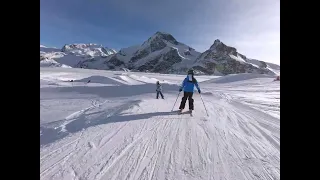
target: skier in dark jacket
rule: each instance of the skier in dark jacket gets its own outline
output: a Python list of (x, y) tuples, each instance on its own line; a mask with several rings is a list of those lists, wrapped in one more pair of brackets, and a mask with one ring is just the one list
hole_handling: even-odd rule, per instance
[(163, 100), (164, 98), (164, 97), (162, 93), (162, 85), (158, 82), (160, 81), (157, 81), (156, 86), (157, 86), (156, 90), (157, 94), (156, 98), (158, 99), (159, 95), (160, 94)]
[(184, 80), (179, 90), (181, 93), (182, 89), (184, 91), (184, 95), (182, 98), (181, 103), (179, 108), (181, 113), (182, 111), (185, 107), (186, 100), (188, 99), (189, 103), (189, 110), (191, 114), (193, 109), (194, 111), (194, 101), (192, 98), (194, 90), (194, 87), (195, 85), (199, 93), (201, 93), (201, 91), (197, 81), (194, 77), (194, 73), (193, 70), (189, 70), (188, 73), (187, 77)]

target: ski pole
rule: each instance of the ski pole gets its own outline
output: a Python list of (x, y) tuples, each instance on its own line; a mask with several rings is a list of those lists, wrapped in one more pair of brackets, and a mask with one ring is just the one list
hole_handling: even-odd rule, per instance
[(172, 112), (174, 108), (176, 103), (181, 91), (179, 91), (179, 93), (175, 102), (171, 111)]
[(209, 117), (206, 107), (202, 98), (201, 93), (200, 95), (201, 99), (203, 103), (204, 107), (206, 111), (207, 116)]

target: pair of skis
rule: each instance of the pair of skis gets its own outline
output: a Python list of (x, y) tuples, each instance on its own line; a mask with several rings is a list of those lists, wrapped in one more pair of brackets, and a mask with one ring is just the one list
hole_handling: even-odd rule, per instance
[[(207, 116), (209, 117), (209, 115), (206, 108), (205, 104), (202, 98), (201, 93), (200, 95), (201, 99), (203, 103), (203, 105), (206, 111)], [(173, 110), (177, 101), (181, 91), (179, 91), (179, 93), (173, 106), (171, 111), (173, 112)], [(189, 113), (192, 117), (193, 116), (192, 113), (192, 111), (189, 111)], [(180, 110), (178, 110), (178, 113), (180, 114), (183, 112)]]
[[(184, 112), (190, 114), (190, 116), (193, 116), (192, 111), (193, 110), (188, 110), (190, 111)], [(182, 110), (178, 110), (178, 114), (180, 115), (183, 114)]]

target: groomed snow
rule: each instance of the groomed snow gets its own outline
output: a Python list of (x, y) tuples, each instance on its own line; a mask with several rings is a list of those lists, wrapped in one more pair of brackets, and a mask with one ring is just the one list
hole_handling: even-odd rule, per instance
[[(195, 101), (195, 110), (192, 117), (187, 114), (179, 115), (171, 110), (177, 97), (179, 86), (185, 77), (180, 75), (169, 75), (153, 73), (140, 73), (92, 70), (71, 68), (40, 68), (40, 180), (50, 179), (69, 180), (73, 179), (102, 180), (170, 179), (175, 180), (188, 179), (224, 179), (233, 180), (280, 179), (280, 81), (273, 81), (274, 77), (268, 76), (235, 75), (227, 77), (197, 76), (202, 92), (202, 97), (196, 92), (193, 97)], [(156, 80), (162, 82), (165, 99), (155, 99)], [(181, 98), (181, 93), (173, 109), (178, 109)], [(200, 97), (204, 100), (209, 117), (205, 115), (207, 114)]]

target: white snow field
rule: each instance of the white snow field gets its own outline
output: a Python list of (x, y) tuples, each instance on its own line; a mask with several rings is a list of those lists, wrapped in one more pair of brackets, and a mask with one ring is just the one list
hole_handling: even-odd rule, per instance
[[(75, 180), (202, 180), (280, 180), (280, 82), (275, 80), (272, 76), (244, 74), (232, 75), (223, 77), (203, 76), (196, 76), (202, 90), (202, 97), (209, 115), (207, 115), (199, 93), (194, 92), (195, 110), (192, 117), (186, 113), (179, 115), (171, 110), (177, 98), (179, 86), (185, 76), (148, 73), (120, 72), (56, 67), (57, 68), (40, 67), (40, 179)], [(162, 82), (165, 99), (156, 99), (156, 80)], [(181, 93), (173, 110), (177, 110), (181, 100)], [(189, 108), (187, 101), (185, 111)]]

